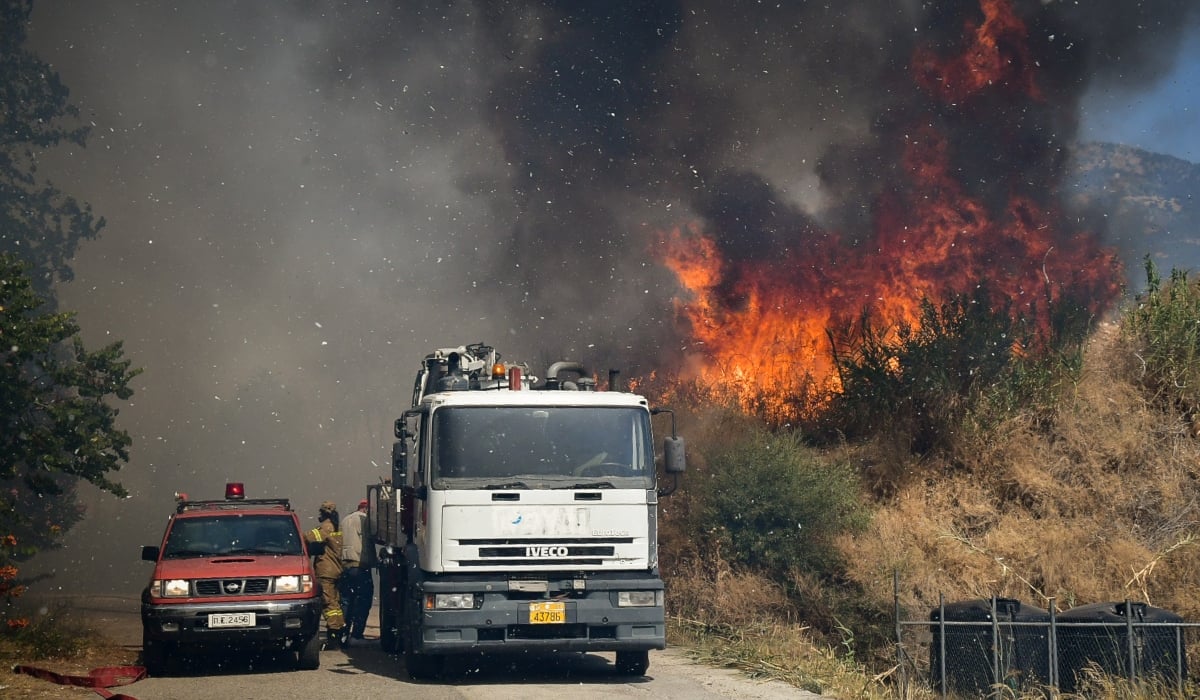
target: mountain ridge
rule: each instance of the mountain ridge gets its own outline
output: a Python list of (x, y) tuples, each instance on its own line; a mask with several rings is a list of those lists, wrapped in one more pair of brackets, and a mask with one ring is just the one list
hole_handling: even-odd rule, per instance
[(1086, 142), (1072, 150), (1066, 178), (1068, 212), (1084, 221), (1086, 227), (1099, 233), (1104, 241), (1117, 249), (1126, 269), (1126, 282), (1133, 291), (1140, 291), (1145, 281), (1140, 272), (1148, 255), (1160, 270), (1195, 270), (1200, 268), (1200, 207), (1196, 197), (1200, 192), (1200, 165), (1183, 159), (1126, 145), (1101, 142)]

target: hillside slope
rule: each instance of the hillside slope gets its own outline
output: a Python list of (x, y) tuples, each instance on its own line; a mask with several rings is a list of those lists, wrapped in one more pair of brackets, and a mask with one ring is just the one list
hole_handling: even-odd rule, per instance
[(1051, 416), (1017, 415), (992, 433), (964, 437), (955, 466), (921, 463), (912, 470), (919, 475), (898, 486), (891, 500), (879, 506), (869, 532), (840, 542), (851, 567), (849, 575), (881, 602), (892, 598), (892, 571), (900, 573), (902, 604), (917, 616), (936, 606), (940, 594), (950, 601), (994, 595), (1012, 597), (1045, 608), (1053, 597), (1058, 608), (1130, 598), (1200, 620), (1200, 599), (1195, 594), (1200, 575), (1200, 442), (1193, 422), (1149, 403), (1136, 383), (1142, 362), (1115, 325), (1107, 324), (1094, 334), (1086, 350), (1082, 374), (1075, 385), (1063, 388), (1062, 399)]

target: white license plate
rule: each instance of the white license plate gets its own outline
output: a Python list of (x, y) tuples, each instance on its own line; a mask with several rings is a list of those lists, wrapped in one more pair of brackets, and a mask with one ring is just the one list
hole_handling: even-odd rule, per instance
[(256, 623), (256, 614), (252, 612), (246, 613), (225, 613), (209, 614), (208, 619), (208, 628), (230, 628), (253, 627)]

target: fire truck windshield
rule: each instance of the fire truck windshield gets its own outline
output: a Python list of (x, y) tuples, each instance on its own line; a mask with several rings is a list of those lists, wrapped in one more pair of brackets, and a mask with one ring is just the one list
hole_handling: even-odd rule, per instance
[(457, 488), (653, 488), (654, 464), (647, 411), (622, 407), (522, 407), (500, 406), (496, 407), (443, 407), (433, 414), (432, 487), (436, 489)]

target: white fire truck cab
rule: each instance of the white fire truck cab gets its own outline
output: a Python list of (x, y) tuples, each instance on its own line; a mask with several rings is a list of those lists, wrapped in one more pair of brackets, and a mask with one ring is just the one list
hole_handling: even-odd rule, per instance
[(544, 651), (615, 651), (618, 673), (642, 676), (649, 666), (649, 650), (665, 648), (664, 585), (658, 569), (657, 509), (659, 497), (671, 493), (686, 465), (683, 440), (672, 433), (664, 442), (663, 471), (673, 479), (671, 487), (659, 489), (651, 424), (653, 412), (643, 396), (616, 391), (595, 391), (595, 380), (577, 363), (555, 363), (541, 387), (523, 364), (504, 364), (492, 348), (481, 344), (437, 351), (426, 357), (417, 376), (412, 408), (396, 421), (391, 480), (367, 489), (376, 541), (384, 546), (381, 561), (381, 641), (387, 651), (403, 650), (410, 677), (437, 676), (448, 654)]

